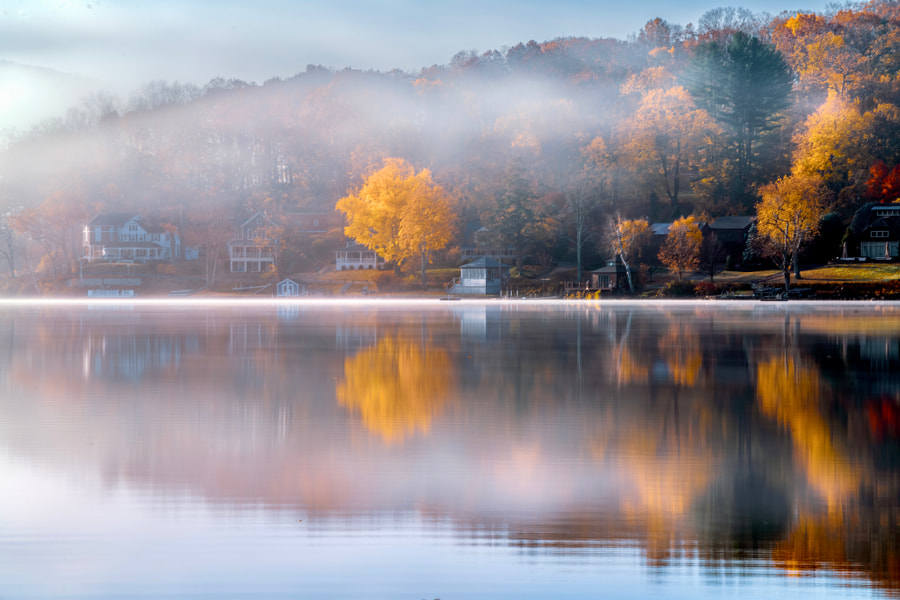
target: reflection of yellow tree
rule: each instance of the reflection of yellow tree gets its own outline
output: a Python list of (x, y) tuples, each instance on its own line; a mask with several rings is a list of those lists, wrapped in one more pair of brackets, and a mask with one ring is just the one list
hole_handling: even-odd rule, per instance
[(382, 340), (375, 346), (345, 360), (344, 379), (337, 387), (337, 399), (340, 405), (350, 410), (359, 412), (367, 429), (379, 433), (388, 443), (401, 442), (406, 436), (418, 431), (427, 433), (430, 429), (432, 417), (442, 409), (452, 391), (454, 380), (449, 357), (445, 351), (413, 342), (389, 337)]
[[(867, 514), (859, 512), (847, 520), (840, 515), (817, 517), (801, 513), (798, 523), (788, 538), (778, 543), (772, 554), (773, 564), (791, 574), (800, 574), (821, 568), (828, 568), (845, 578), (857, 577), (861, 574), (877, 584), (895, 592), (900, 589), (900, 555), (897, 551), (897, 530), (893, 527), (884, 527), (891, 517), (890, 509)], [(859, 535), (860, 531), (881, 531), (874, 539)]]
[(682, 323), (672, 323), (666, 335), (659, 339), (659, 349), (665, 354), (668, 368), (676, 385), (693, 387), (702, 366), (702, 361), (697, 334), (689, 327)]
[(820, 493), (827, 502), (830, 512), (840, 508), (842, 502), (858, 489), (860, 475), (850, 467), (844, 454), (834, 440), (831, 427), (820, 411), (819, 402), (823, 391), (819, 372), (815, 367), (799, 364), (791, 356), (776, 356), (759, 364), (757, 368), (757, 391), (761, 412), (790, 430), (798, 462), (804, 467), (810, 485)]
[(617, 381), (620, 385), (635, 382), (645, 382), (648, 378), (649, 373), (648, 368), (645, 364), (634, 357), (625, 344), (623, 339), (617, 359), (616, 368)]

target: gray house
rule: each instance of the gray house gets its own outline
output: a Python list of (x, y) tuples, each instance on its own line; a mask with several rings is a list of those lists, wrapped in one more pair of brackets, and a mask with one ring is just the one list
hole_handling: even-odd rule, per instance
[(510, 267), (490, 257), (482, 257), (460, 267), (460, 277), (454, 280), (449, 290), (450, 294), (471, 295), (499, 295), (509, 277)]

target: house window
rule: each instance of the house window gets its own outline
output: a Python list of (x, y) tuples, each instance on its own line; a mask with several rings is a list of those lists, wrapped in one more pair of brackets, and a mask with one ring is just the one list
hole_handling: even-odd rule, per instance
[(873, 230), (870, 234), (872, 238), (888, 238), (890, 233), (886, 230)]
[(320, 226), (319, 225), (319, 220), (317, 219), (316, 218), (313, 222), (313, 226), (316, 227)]

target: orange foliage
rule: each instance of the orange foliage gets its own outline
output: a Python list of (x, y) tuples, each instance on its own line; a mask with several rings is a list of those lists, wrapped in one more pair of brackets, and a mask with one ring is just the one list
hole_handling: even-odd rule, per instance
[(341, 406), (360, 414), (367, 429), (378, 434), (388, 443), (398, 443), (416, 432), (426, 433), (430, 431), (432, 418), (444, 408), (455, 388), (455, 376), (449, 356), (445, 351), (434, 347), (391, 337), (382, 340), (375, 346), (345, 359), (344, 378), (337, 386), (336, 397)]
[(822, 413), (819, 403), (823, 395), (823, 387), (819, 372), (815, 367), (800, 364), (791, 356), (776, 356), (761, 362), (757, 365), (757, 396), (762, 414), (775, 420), (790, 431), (795, 449), (795, 461), (805, 471), (807, 482), (825, 499), (830, 511), (840, 511), (844, 502), (857, 491), (861, 480), (861, 474), (850, 465), (843, 448), (833, 434), (827, 419)]

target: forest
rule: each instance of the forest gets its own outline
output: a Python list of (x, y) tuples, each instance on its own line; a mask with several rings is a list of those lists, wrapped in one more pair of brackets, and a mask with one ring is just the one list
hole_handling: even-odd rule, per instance
[[(257, 209), (273, 215), (299, 209), (329, 209), (364, 185), (366, 178), (393, 159), (429, 173), (452, 207), (454, 233), (443, 258), (457, 256), (468, 229), (484, 226), (498, 245), (515, 246), (519, 255), (545, 264), (576, 260), (594, 266), (612, 255), (604, 233), (613, 219), (669, 222), (692, 216), (698, 221), (731, 215), (752, 215), (781, 189), (797, 189), (801, 203), (812, 193), (823, 210), (804, 243), (819, 229), (831, 232), (828, 244), (814, 246), (823, 257), (837, 256), (841, 238), (855, 211), (868, 202), (892, 202), (900, 196), (900, 1), (872, 0), (845, 4), (822, 14), (786, 11), (776, 16), (720, 7), (685, 26), (654, 19), (626, 39), (563, 38), (522, 42), (508, 48), (460, 51), (445, 64), (422, 68), (419, 73), (362, 71), (310, 65), (292, 77), (256, 83), (220, 77), (202, 85), (164, 81), (150, 81), (126, 99), (97, 93), (59, 117), (8, 138), (0, 152), (0, 249), (12, 275), (26, 263), (33, 272), (75, 272), (80, 251), (80, 225), (98, 213), (132, 211), (153, 216), (178, 229), (185, 243), (213, 256), (228, 241), (234, 217)], [(296, 253), (301, 263), (326, 257), (298, 244)], [(331, 240), (343, 246), (341, 230)]]

